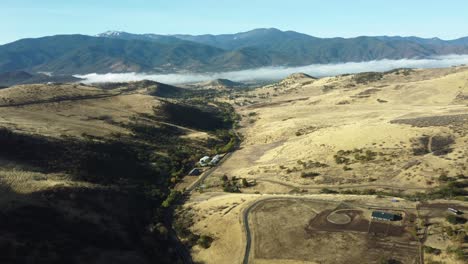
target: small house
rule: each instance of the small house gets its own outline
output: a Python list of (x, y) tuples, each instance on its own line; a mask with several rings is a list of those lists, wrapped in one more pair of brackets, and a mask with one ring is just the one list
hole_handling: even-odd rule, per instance
[(200, 165), (202, 166), (206, 166), (208, 165), (210, 161), (210, 157), (209, 156), (206, 156), (202, 157), (199, 161)]
[(384, 212), (378, 211), (373, 211), (372, 214), (371, 218), (376, 220), (391, 221), (395, 221), (400, 219), (400, 216), (396, 214)]
[(201, 170), (197, 168), (195, 168), (191, 170), (188, 175), (191, 176), (199, 176), (201, 174)]

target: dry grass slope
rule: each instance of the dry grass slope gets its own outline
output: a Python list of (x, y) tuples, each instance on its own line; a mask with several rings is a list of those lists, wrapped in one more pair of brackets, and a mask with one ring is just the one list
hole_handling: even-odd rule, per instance
[[(214, 237), (214, 241), (208, 249), (197, 248), (193, 253), (194, 259), (207, 263), (226, 263), (241, 262), (245, 243), (239, 243), (239, 233), (245, 223), (241, 220), (246, 209), (259, 200), (286, 197), (285, 201), (271, 201), (255, 208), (250, 214), (250, 225), (253, 235), (250, 263), (375, 263), (391, 259), (401, 261), (396, 263), (419, 263), (420, 252), (416, 236), (424, 236), (424, 223), (435, 223), (434, 231), (428, 233), (428, 244), (443, 250), (441, 256), (425, 253), (426, 263), (463, 263), (455, 254), (445, 250), (447, 246), (466, 248), (466, 242), (453, 242), (456, 235), (466, 229), (466, 224), (448, 229), (445, 219), (447, 207), (468, 208), (466, 201), (443, 200), (427, 207), (402, 199), (393, 204), (391, 197), (368, 195), (316, 194), (320, 192), (357, 191), (370, 195), (379, 190), (389, 193), (409, 195), (439, 187), (462, 185), (468, 174), (468, 123), (466, 119), (468, 108), (465, 96), (468, 92), (468, 67), (454, 67), (443, 69), (400, 69), (381, 74), (368, 73), (355, 75), (345, 75), (316, 79), (300, 74), (294, 75), (282, 81), (247, 92), (238, 92), (225, 99), (235, 105), (242, 118), (239, 131), (244, 139), (239, 149), (205, 181), (202, 194), (194, 193), (184, 208), (193, 213), (193, 230)], [(356, 232), (335, 232), (329, 222), (320, 228), (313, 225), (318, 214), (328, 215), (336, 205), (330, 207), (299, 201), (303, 198), (361, 204), (362, 219), (370, 220), (369, 207), (382, 208), (392, 207), (399, 212), (404, 211), (405, 218), (392, 229), (403, 236), (383, 237), (366, 235), (367, 226), (360, 226)], [(222, 194), (221, 179), (222, 175), (246, 179), (257, 184), (241, 189), (241, 194)], [(371, 230), (386, 229), (386, 225), (377, 225)], [(448, 240), (446, 230), (452, 230)]]

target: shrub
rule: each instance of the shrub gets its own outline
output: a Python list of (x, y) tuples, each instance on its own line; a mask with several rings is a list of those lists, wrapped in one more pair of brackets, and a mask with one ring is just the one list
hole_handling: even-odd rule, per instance
[(442, 183), (449, 182), (457, 180), (456, 179), (452, 177), (449, 177), (445, 174), (441, 174), (443, 175), (440, 175), (438, 179), (439, 181), (440, 182), (444, 182)]
[(242, 186), (245, 187), (249, 187), (249, 184), (245, 178), (242, 178), (242, 182), (241, 180), (242, 184)]
[(381, 264), (401, 264), (403, 263), (399, 261), (392, 258), (382, 257), (381, 258), (379, 262)]
[(222, 180), (223, 181), (222, 183), (223, 191), (226, 192), (235, 193), (239, 193), (241, 192), (238, 185), (237, 184), (237, 180), (235, 176), (231, 178), (231, 180), (225, 175), (223, 175)]
[(241, 192), (238, 186), (234, 184), (229, 183), (223, 186), (223, 190), (224, 192), (235, 193), (239, 193)]
[(312, 178), (320, 175), (320, 173), (316, 172), (302, 172), (301, 175), (302, 178)]
[(218, 149), (218, 152), (223, 153), (225, 153), (233, 151), (237, 145), (238, 141), (237, 137), (233, 136), (227, 144), (223, 147)]
[(166, 208), (167, 208), (174, 204), (178, 200), (182, 197), (182, 193), (179, 191), (175, 190), (171, 190), (171, 191), (167, 198), (163, 201), (162, 206)]
[(447, 253), (452, 254), (454, 255), (456, 259), (461, 260), (467, 260), (468, 258), (465, 256), (463, 248), (458, 247), (458, 248), (451, 247), (447, 247)]
[(455, 225), (458, 224), (463, 224), (467, 222), (468, 221), (464, 218), (454, 215), (448, 215), (446, 218), (446, 220), (450, 223)]
[(335, 161), (338, 164), (347, 164), (351, 161), (350, 160), (349, 158), (337, 155), (334, 155)]
[(374, 189), (365, 189), (367, 190), (363, 190), (362, 193), (364, 195), (373, 195), (377, 194), (377, 191)]
[(202, 235), (198, 238), (197, 243), (198, 245), (206, 249), (210, 247), (212, 242), (213, 242), (213, 238), (209, 236), (205, 235)]
[(326, 188), (324, 188), (320, 190), (320, 193), (327, 194), (335, 194), (339, 192), (337, 191)]
[(424, 246), (424, 252), (428, 254), (440, 255), (441, 254), (441, 250), (439, 249), (428, 246)]
[(379, 80), (383, 77), (383, 73), (377, 72), (366, 72), (357, 74), (353, 77), (354, 81), (358, 84), (366, 84), (370, 82), (378, 81)]

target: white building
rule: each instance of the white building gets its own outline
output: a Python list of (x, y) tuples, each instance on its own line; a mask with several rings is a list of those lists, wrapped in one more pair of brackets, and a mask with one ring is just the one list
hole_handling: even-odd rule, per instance
[(215, 155), (212, 159), (210, 163), (212, 165), (216, 165), (221, 159), (221, 155)]
[(210, 161), (210, 157), (209, 156), (205, 156), (203, 157), (199, 160), (199, 164), (202, 166), (206, 166), (208, 165)]

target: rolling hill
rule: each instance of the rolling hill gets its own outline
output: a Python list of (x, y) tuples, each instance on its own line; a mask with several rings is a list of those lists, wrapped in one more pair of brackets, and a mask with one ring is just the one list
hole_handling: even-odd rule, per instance
[(196, 83), (186, 85), (191, 88), (198, 89), (205, 89), (224, 90), (228, 90), (238, 88), (242, 88), (247, 87), (247, 85), (243, 83), (232, 81), (228, 79), (216, 79), (211, 81)]
[(159, 83), (144, 81), (99, 86), (79, 84), (29, 84), (0, 89), (0, 199), (2, 220), (0, 224), (0, 246), (2, 263), (26, 263), (30, 260), (39, 260), (43, 263), (83, 263), (84, 258), (90, 263), (183, 263), (185, 247), (174, 238), (170, 217), (172, 210), (170, 206), (181, 192), (171, 191), (176, 182), (193, 168), (200, 157), (225, 146), (231, 139), (223, 137), (232, 126), (234, 114), (227, 105), (203, 98), (197, 100), (167, 100), (166, 97), (179, 96), (183, 89)]

